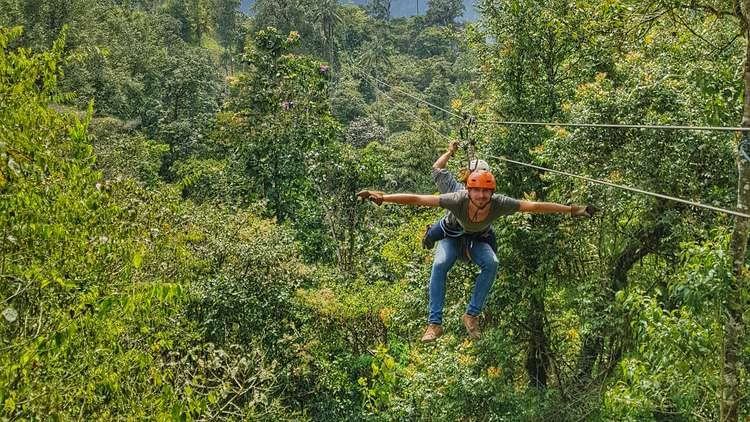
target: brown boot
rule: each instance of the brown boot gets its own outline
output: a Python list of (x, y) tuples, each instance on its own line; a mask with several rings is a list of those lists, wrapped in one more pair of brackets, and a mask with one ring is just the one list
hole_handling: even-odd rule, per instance
[(429, 323), (420, 341), (427, 343), (428, 342), (433, 342), (443, 334), (443, 330), (442, 325)]
[(480, 332), (478, 317), (469, 315), (470, 314), (463, 314), (462, 319), (463, 323), (468, 333), (470, 338), (476, 340), (481, 337), (481, 330)]

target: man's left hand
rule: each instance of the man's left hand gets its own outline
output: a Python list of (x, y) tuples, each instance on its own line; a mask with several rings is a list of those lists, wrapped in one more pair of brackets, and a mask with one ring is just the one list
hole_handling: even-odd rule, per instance
[(595, 206), (590, 204), (585, 206), (579, 205), (571, 205), (571, 216), (578, 217), (583, 217), (592, 218), (598, 210)]

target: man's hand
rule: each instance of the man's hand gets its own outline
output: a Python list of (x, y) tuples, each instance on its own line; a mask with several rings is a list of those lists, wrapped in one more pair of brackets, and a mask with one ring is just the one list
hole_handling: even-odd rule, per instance
[(571, 216), (578, 217), (585, 217), (592, 218), (594, 214), (599, 210), (591, 204), (585, 206), (577, 205), (571, 205)]
[(364, 190), (359, 192), (358, 191), (357, 196), (358, 200), (363, 201), (368, 200), (380, 206), (383, 202), (384, 193), (380, 191), (374, 191)]
[(449, 143), (449, 145), (447, 151), (453, 156), (458, 149), (459, 147), (459, 141), (455, 140), (454, 140)]

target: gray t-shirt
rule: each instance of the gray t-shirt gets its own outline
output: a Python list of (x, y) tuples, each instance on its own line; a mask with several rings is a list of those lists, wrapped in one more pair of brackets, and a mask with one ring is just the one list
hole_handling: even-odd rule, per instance
[(444, 168), (442, 169), (433, 169), (432, 174), (433, 180), (436, 185), (438, 189), (438, 192), (442, 194), (447, 193), (454, 192), (465, 189), (465, 186), (457, 181), (451, 172)]
[[(433, 169), (432, 174), (433, 180), (437, 187), (440, 194), (455, 192), (465, 189), (463, 184), (458, 182), (451, 172), (444, 168), (440, 169)], [(440, 224), (444, 224), (443, 228), (447, 235), (451, 236), (462, 231), (461, 227), (456, 219), (450, 211), (446, 211), (444, 219)]]
[(490, 208), (488, 216), (481, 222), (471, 222), (468, 215), (469, 198), (468, 191), (463, 190), (457, 192), (442, 194), (439, 197), (439, 206), (451, 212), (451, 216), (457, 221), (466, 233), (480, 233), (486, 230), (498, 216), (513, 214), (518, 211), (520, 207), (520, 201), (500, 194), (493, 194), (490, 204)]

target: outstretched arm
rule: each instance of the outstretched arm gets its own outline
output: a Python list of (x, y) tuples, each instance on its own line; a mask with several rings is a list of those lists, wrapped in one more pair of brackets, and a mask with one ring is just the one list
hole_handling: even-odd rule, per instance
[(439, 207), (439, 197), (435, 195), (426, 195), (402, 193), (400, 194), (389, 194), (383, 195), (383, 202), (388, 202), (397, 204), (422, 206), (435, 207)]
[(451, 141), (446, 152), (437, 159), (433, 164), (433, 169), (436, 170), (443, 169), (446, 167), (449, 160), (455, 153), (459, 145), (458, 141)]
[(360, 200), (369, 200), (379, 205), (385, 202), (404, 205), (424, 206), (433, 207), (439, 207), (439, 197), (434, 195), (425, 195), (404, 193), (390, 194), (385, 194), (382, 192), (365, 190), (358, 193), (357, 196)]
[(556, 203), (544, 202), (523, 201), (519, 201), (520, 203), (519, 211), (523, 212), (541, 214), (550, 214), (555, 213), (568, 214), (572, 216), (581, 216), (592, 217), (596, 209), (590, 205), (586, 206), (574, 205), (570, 206)]

